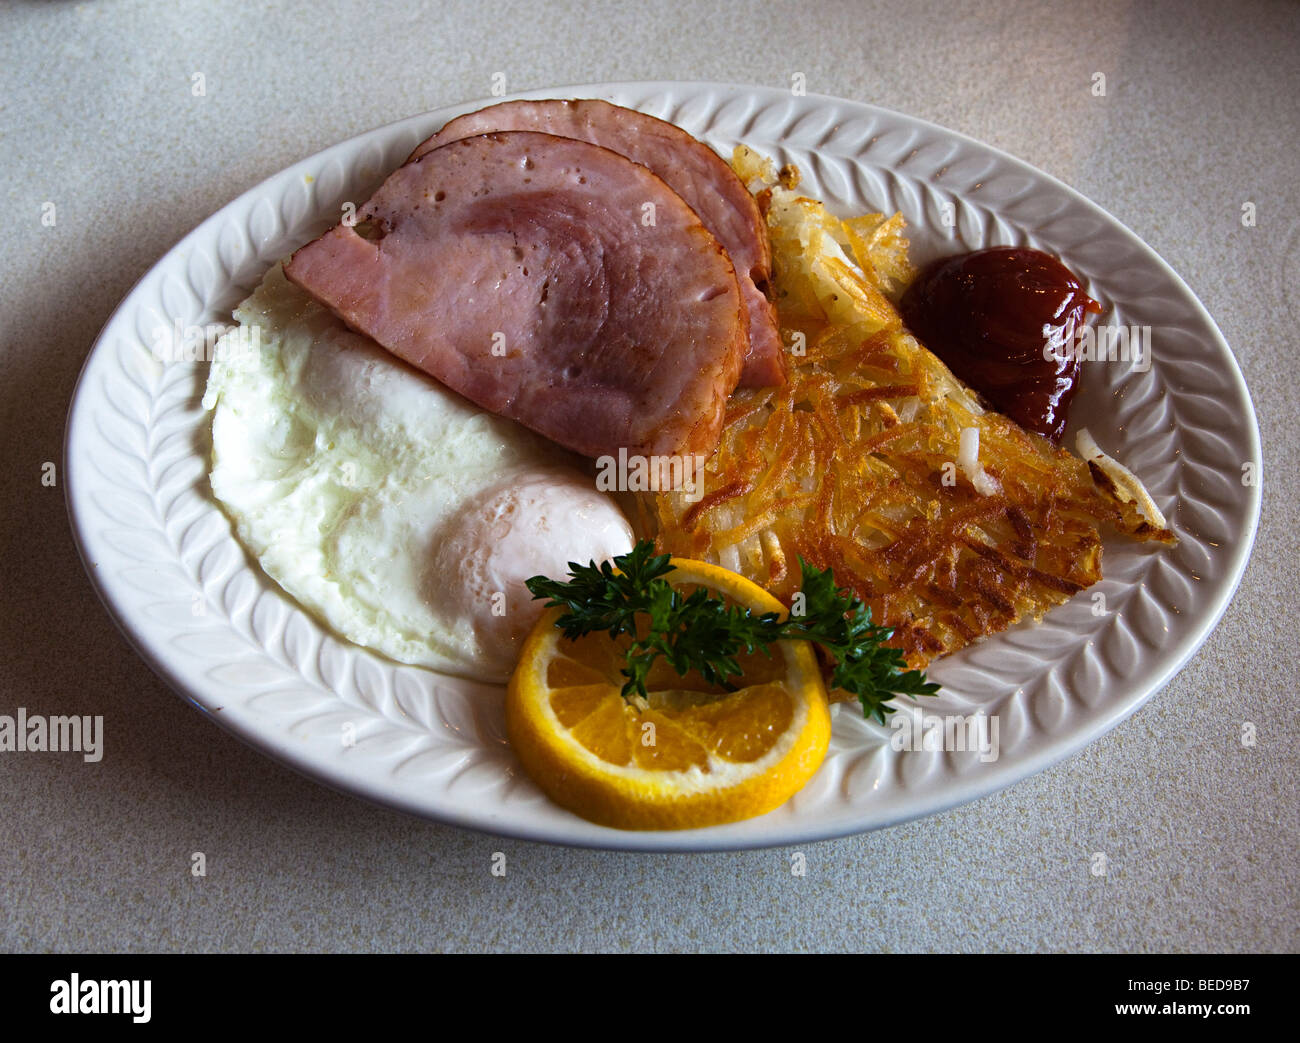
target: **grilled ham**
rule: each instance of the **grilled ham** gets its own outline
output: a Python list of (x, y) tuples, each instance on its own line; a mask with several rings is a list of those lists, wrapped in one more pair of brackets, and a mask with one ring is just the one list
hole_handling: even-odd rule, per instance
[(586, 141), (615, 151), (650, 169), (682, 197), (728, 252), (736, 270), (747, 313), (748, 343), (740, 385), (760, 387), (782, 385), (786, 378), (785, 353), (777, 330), (775, 311), (761, 289), (771, 275), (771, 256), (764, 222), (755, 201), (728, 164), (712, 150), (679, 127), (637, 111), (597, 100), (527, 100), (500, 103), (453, 119), (412, 153), (412, 160), (451, 141), (488, 132), (530, 130)]
[(627, 452), (652, 456), (710, 454), (718, 443), (726, 400), (739, 381), (746, 343), (746, 322), (737, 280), (728, 255), (683, 199), (647, 168), (616, 152), (580, 140), (536, 132), (516, 131), (467, 137), (424, 153), (394, 172), (356, 216), (293, 254), (285, 274), (354, 328), (485, 409), (504, 415), (577, 452), (594, 457)]

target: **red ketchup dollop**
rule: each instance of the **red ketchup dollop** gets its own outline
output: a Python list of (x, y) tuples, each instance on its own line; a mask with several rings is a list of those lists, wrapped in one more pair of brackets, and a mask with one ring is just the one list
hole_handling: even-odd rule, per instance
[(1078, 388), (1082, 360), (1075, 349), (1075, 334), (1089, 312), (1100, 312), (1102, 307), (1085, 293), (1080, 282), (1059, 260), (1041, 251), (1021, 248), (992, 248), (938, 261), (926, 267), (904, 296), (899, 307), (906, 323), (916, 337), (947, 364), (956, 376), (981, 394), (995, 408), (1025, 428), (1040, 433), (1058, 445), (1066, 427), (1069, 403)]

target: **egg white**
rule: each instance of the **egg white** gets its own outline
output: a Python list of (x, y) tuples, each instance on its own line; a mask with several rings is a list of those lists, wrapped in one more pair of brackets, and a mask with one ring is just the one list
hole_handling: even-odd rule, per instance
[(278, 263), (234, 314), (241, 326), (217, 342), (203, 405), (213, 412), (211, 488), (234, 523), (237, 535), (266, 572), (294, 598), (344, 637), (400, 661), (494, 681), (505, 680), (513, 668), (520, 640), (540, 611), (521, 581), (536, 573), (563, 577), (568, 560), (603, 560), (632, 547), (632, 533), (621, 512), (568, 452), (507, 419), (485, 412), (355, 333), (285, 278)]

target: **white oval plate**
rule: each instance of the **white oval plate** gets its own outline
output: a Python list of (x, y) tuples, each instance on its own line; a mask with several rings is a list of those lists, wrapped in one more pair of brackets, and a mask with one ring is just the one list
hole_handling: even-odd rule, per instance
[(207, 363), (154, 360), (156, 330), (224, 322), (272, 263), (338, 221), (344, 201), (360, 204), (415, 145), (450, 118), (487, 102), (466, 103), (400, 121), (334, 146), (275, 175), (213, 215), (164, 256), (134, 288), (108, 322), (86, 362), (70, 411), (66, 444), (67, 497), (81, 553), (102, 598), (142, 657), (180, 693), (253, 746), (330, 785), (435, 820), (534, 840), (619, 849), (717, 850), (801, 843), (871, 829), (928, 814), (1009, 785), (1066, 757), (1128, 716), (1181, 668), (1220, 618), (1245, 567), (1260, 510), (1259, 485), (1243, 483), (1243, 465), (1260, 461), (1258, 426), (1238, 366), (1211, 318), (1176, 274), (1132, 233), (1070, 188), (1004, 153), (928, 123), (861, 103), (763, 88), (694, 83), (630, 83), (551, 88), (516, 97), (600, 97), (671, 120), (726, 154), (742, 142), (802, 169), (805, 187), (841, 214), (901, 210), (909, 224), (915, 261), (996, 244), (1030, 245), (1060, 256), (1120, 324), (1152, 327), (1154, 364), (1144, 373), (1122, 364), (1091, 365), (1073, 420), (1141, 476), (1181, 537), (1173, 550), (1115, 541), (1105, 547), (1105, 580), (1033, 625), (1019, 627), (952, 656), (930, 671), (946, 688), (925, 712), (998, 718), (998, 754), (895, 750), (889, 730), (865, 721), (851, 704), (836, 707), (830, 754), (808, 786), (782, 808), (754, 820), (697, 831), (630, 834), (593, 825), (549, 803), (521, 771), (505, 739), (500, 688), (399, 665), (331, 635), (249, 561), (207, 486), (209, 419), (199, 406)]

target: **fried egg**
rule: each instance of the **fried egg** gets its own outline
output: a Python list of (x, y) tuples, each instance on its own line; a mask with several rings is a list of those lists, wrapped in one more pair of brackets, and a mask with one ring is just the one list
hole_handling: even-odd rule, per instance
[(341, 636), (399, 661), (491, 681), (505, 681), (514, 668), (520, 642), (542, 610), (523, 584), (531, 575), (565, 576), (568, 562), (604, 561), (633, 547), (633, 532), (617, 506), (570, 453), (509, 420), (485, 412), (352, 331), (287, 280), (278, 264), (234, 314), (240, 325), (216, 343), (203, 406), (213, 413), (211, 485), (246, 549), (284, 590)]

